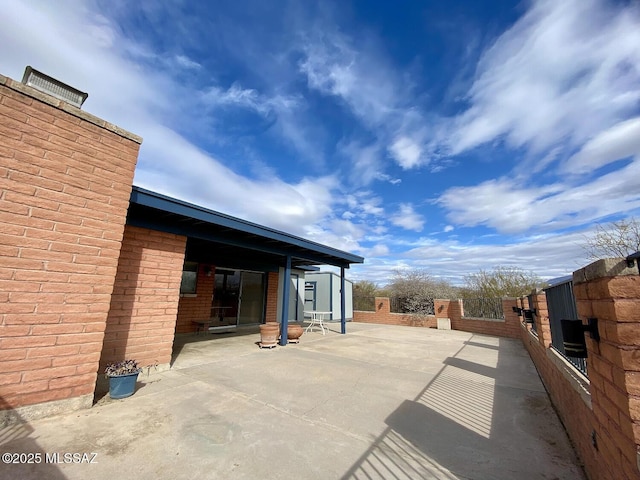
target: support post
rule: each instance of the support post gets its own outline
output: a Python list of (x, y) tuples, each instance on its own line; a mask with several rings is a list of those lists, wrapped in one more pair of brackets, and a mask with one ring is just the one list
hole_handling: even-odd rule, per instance
[(341, 272), (341, 288), (340, 286), (341, 292), (341, 334), (346, 334), (346, 309), (345, 294), (346, 296), (345, 289), (345, 268), (341, 266), (340, 274)]
[(286, 263), (284, 273), (283, 285), (282, 314), (280, 332), (281, 330), (280, 345), (283, 346), (287, 346), (287, 340), (289, 300), (291, 279), (291, 255), (286, 255)]

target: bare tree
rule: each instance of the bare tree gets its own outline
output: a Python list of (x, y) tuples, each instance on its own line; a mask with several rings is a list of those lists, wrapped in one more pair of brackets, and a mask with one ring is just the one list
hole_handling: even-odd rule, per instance
[(633, 217), (615, 222), (605, 225), (597, 225), (594, 234), (586, 239), (586, 243), (584, 247), (590, 259), (598, 259), (608, 257), (625, 257), (640, 250), (640, 220)]
[(545, 282), (538, 276), (532, 272), (516, 267), (504, 266), (496, 266), (492, 271), (482, 270), (464, 277), (466, 286), (462, 291), (463, 297), (468, 298), (476, 297), (487, 298), (518, 297), (529, 294), (534, 288), (538, 288), (545, 285)]
[(374, 296), (378, 294), (378, 286), (373, 282), (366, 280), (361, 280), (353, 283), (353, 296), (360, 296), (365, 297)]
[(391, 297), (397, 298), (400, 303), (401, 310), (407, 313), (413, 313), (422, 315), (433, 314), (434, 299), (445, 299), (457, 297), (457, 288), (453, 287), (449, 282), (433, 278), (424, 270), (417, 269), (407, 271), (397, 270), (392, 281), (385, 289)]

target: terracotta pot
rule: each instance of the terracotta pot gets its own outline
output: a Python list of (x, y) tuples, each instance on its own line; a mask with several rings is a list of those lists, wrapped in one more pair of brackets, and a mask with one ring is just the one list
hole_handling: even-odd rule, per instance
[(275, 322), (269, 322), (260, 325), (260, 330), (261, 338), (260, 347), (275, 347), (277, 343), (278, 336), (279, 330), (279, 325)]
[(279, 339), (280, 335), (281, 326), (279, 322), (275, 321), (268, 321), (264, 324), (275, 326), (277, 327), (278, 334), (277, 338)]
[(298, 343), (300, 337), (304, 331), (302, 327), (299, 323), (288, 323), (287, 338), (292, 343)]

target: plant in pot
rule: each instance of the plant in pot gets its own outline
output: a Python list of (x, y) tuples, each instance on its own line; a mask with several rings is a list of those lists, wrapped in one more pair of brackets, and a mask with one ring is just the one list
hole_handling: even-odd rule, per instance
[(109, 394), (111, 398), (116, 399), (126, 398), (134, 394), (137, 379), (141, 369), (135, 360), (126, 360), (119, 362), (109, 363), (104, 371), (109, 380)]

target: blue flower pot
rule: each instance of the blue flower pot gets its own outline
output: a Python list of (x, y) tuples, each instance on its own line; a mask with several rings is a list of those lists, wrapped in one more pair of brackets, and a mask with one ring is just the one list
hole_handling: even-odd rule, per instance
[(109, 376), (109, 396), (114, 399), (119, 399), (131, 396), (134, 392), (137, 379), (139, 372), (116, 376)]

